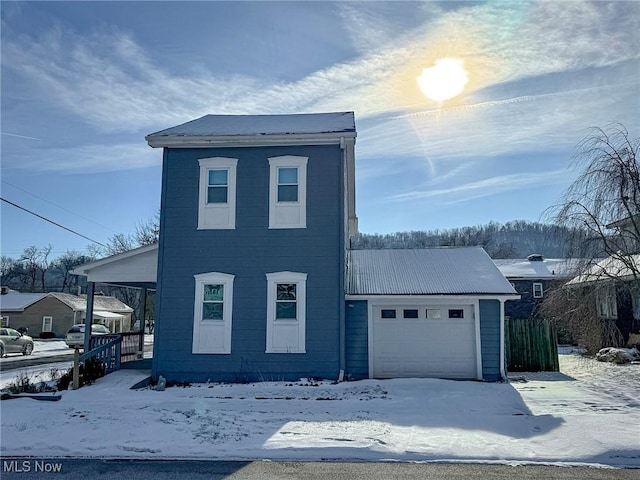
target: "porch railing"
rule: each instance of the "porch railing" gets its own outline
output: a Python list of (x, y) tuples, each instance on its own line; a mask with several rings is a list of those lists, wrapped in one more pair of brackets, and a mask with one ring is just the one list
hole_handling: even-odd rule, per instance
[(92, 349), (87, 352), (80, 354), (77, 348), (74, 355), (73, 376), (73, 386), (74, 390), (80, 388), (80, 381), (79, 368), (81, 362), (85, 362), (92, 358), (96, 358), (104, 367), (106, 375), (121, 368), (121, 346), (122, 338), (118, 335), (104, 335), (102, 336), (92, 336), (90, 345)]

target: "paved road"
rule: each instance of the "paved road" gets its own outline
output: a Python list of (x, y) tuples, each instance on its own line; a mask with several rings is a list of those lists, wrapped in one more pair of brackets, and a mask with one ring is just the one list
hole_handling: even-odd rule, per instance
[(53, 356), (37, 357), (26, 356), (22, 358), (8, 362), (4, 360), (0, 362), (0, 372), (3, 372), (13, 370), (45, 364), (67, 362), (73, 362), (73, 354), (62, 354)]
[(548, 479), (573, 480), (640, 480), (640, 469), (603, 469), (583, 467), (521, 466), (462, 464), (314, 462), (272, 462), (266, 461), (244, 462), (186, 461), (148, 461), (73, 459), (11, 459), (3, 458), (0, 473), (1, 479), (56, 479), (83, 480), (92, 479), (169, 480), (185, 478), (192, 480), (209, 479), (252, 480), (286, 479), (323, 480), (389, 480), (394, 479), (419, 480), (466, 480), (473, 479), (492, 480), (544, 480)]

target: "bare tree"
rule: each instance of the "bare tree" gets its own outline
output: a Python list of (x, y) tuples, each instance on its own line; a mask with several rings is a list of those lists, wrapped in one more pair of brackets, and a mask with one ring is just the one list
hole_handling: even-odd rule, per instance
[(58, 273), (61, 277), (62, 282), (61, 287), (61, 292), (70, 292), (73, 287), (77, 287), (79, 277), (71, 274), (71, 271), (78, 266), (91, 261), (93, 257), (73, 251), (68, 251), (52, 262), (52, 269)]
[[(603, 320), (595, 309), (583, 309), (581, 306), (612, 287), (618, 292), (623, 291), (630, 297), (640, 298), (640, 265), (638, 253), (640, 246), (640, 169), (638, 163), (640, 140), (631, 138), (626, 128), (620, 124), (611, 124), (606, 129), (593, 128), (590, 133), (578, 146), (573, 165), (581, 170), (579, 175), (568, 189), (561, 203), (548, 211), (554, 223), (567, 227), (576, 233), (571, 239), (570, 250), (573, 256), (583, 260), (581, 268), (584, 273), (572, 293), (563, 292), (545, 302), (546, 313), (562, 319), (577, 337), (584, 337), (583, 333), (588, 330), (594, 335), (599, 335), (602, 346), (613, 343), (621, 338), (611, 321)], [(590, 338), (589, 343), (594, 346), (599, 342)]]

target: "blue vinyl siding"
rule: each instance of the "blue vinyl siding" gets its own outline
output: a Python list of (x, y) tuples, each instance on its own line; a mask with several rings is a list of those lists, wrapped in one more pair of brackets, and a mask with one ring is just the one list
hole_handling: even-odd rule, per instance
[(497, 300), (479, 300), (480, 320), (481, 347), (482, 357), (482, 375), (484, 380), (491, 381), (496, 381), (501, 380), (500, 375), (500, 302)]
[(345, 313), (346, 321), (346, 378), (350, 380), (357, 380), (369, 377), (368, 360), (368, 302), (364, 300), (347, 301)]
[[(343, 153), (338, 145), (324, 146), (218, 148), (204, 149), (164, 149), (163, 180), (158, 279), (158, 316), (154, 354), (153, 376), (162, 375), (170, 381), (207, 381), (294, 380), (304, 375), (336, 379), (339, 373), (339, 324), (344, 306), (344, 230)], [(281, 271), (308, 273), (306, 297), (306, 354), (266, 354), (267, 274)], [(195, 273), (220, 272), (234, 275), (231, 355), (192, 354)], [(307, 178), (307, 229), (269, 229), (269, 156), (296, 155), (308, 157)], [(199, 159), (215, 156), (237, 158), (236, 203), (236, 230), (197, 230), (198, 216)]]

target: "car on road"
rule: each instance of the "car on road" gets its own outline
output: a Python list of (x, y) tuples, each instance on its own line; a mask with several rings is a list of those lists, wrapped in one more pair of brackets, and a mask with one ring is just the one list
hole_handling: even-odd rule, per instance
[(32, 337), (23, 334), (12, 328), (0, 328), (0, 357), (4, 357), (7, 353), (21, 353), (24, 355), (29, 355), (33, 352), (34, 344)]
[[(66, 335), (65, 340), (66, 344), (71, 348), (82, 347), (84, 346), (85, 324), (77, 324), (73, 325)], [(111, 333), (109, 329), (105, 326), (100, 324), (91, 324), (91, 335), (105, 335)]]

